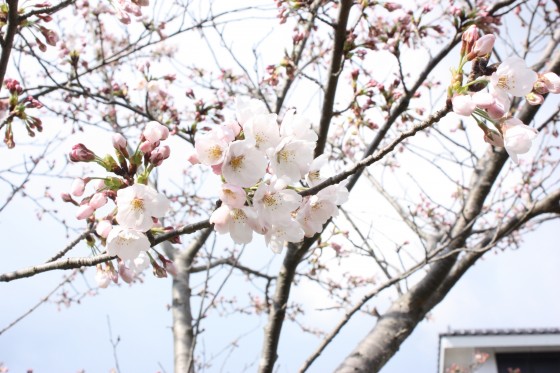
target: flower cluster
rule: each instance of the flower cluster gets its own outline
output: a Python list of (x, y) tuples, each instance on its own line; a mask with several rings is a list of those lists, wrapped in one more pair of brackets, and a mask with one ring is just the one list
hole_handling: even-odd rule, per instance
[(110, 0), (112, 6), (113, 6), (119, 21), (124, 24), (130, 24), (131, 20), (131, 15), (138, 17), (142, 17), (142, 12), (141, 7), (145, 7), (149, 5), (149, 0)]
[[(539, 74), (528, 68), (524, 60), (518, 57), (510, 57), (501, 62), (497, 68), (487, 65), (495, 40), (495, 35), (489, 34), (479, 37), (479, 31), (476, 26), (472, 26), (463, 33), (463, 42), (461, 52), (461, 59), (458, 70), (454, 72), (454, 78), (449, 90), (449, 95), (452, 99), (453, 111), (461, 116), (472, 116), (483, 131), (485, 141), (497, 147), (504, 147), (514, 162), (518, 163), (517, 155), (527, 153), (537, 135), (537, 131), (509, 115), (512, 97), (525, 97), (528, 103), (534, 105), (541, 104), (544, 100), (543, 95), (549, 93), (560, 93), (560, 78), (554, 73)], [(463, 85), (463, 68), (467, 61), (472, 61), (472, 71), (467, 83)], [(487, 126), (488, 122), (492, 123), (494, 129)]]
[(295, 184), (313, 186), (321, 182), (320, 168), (326, 160), (323, 156), (313, 159), (317, 137), (309, 121), (292, 110), (286, 113), (279, 126), (276, 114), (270, 114), (263, 102), (256, 100), (237, 100), (236, 121), (223, 124), (198, 137), (195, 146), (198, 161), (213, 168), (214, 173), (221, 175), (224, 181), (220, 194), (221, 206), (214, 211), (209, 220), (220, 234), (229, 233), (235, 243), (244, 244), (252, 240), (253, 232), (264, 235), (267, 245), (275, 252), (280, 252), (285, 242), (299, 242), (306, 236), (312, 236), (321, 231), (324, 224), (338, 213), (338, 206), (346, 201), (348, 192), (344, 184), (330, 185), (314, 195), (303, 198)]
[(30, 137), (34, 137), (37, 132), (41, 132), (43, 128), (42, 120), (37, 117), (30, 115), (29, 110), (42, 108), (43, 106), (40, 102), (31, 96), (27, 96), (24, 100), (20, 97), (23, 93), (23, 89), (18, 80), (6, 78), (3, 83), (9, 92), (9, 98), (7, 103), (3, 102), (1, 103), (2, 109), (7, 109), (7, 114), (4, 120), (6, 124), (4, 139), (4, 141), (9, 148), (13, 148), (15, 145), (13, 134), (13, 122), (14, 118), (19, 118), (24, 124), (28, 134)]
[[(107, 263), (105, 269), (99, 264), (96, 278), (100, 287), (106, 287), (112, 279), (116, 281), (119, 275), (126, 282), (132, 281), (137, 275), (151, 264), (157, 277), (166, 277), (166, 271), (173, 274), (175, 270), (172, 262), (154, 250), (163, 266), (157, 263), (149, 252), (151, 245), (147, 232), (151, 230), (163, 230), (157, 219), (164, 217), (170, 207), (170, 202), (166, 197), (147, 184), (150, 173), (154, 168), (160, 166), (170, 155), (169, 147), (160, 143), (170, 135), (167, 127), (157, 122), (149, 122), (142, 133), (140, 143), (134, 152), (129, 151), (126, 139), (120, 134), (113, 135), (113, 145), (116, 155), (116, 159), (109, 155), (101, 158), (82, 144), (75, 145), (70, 153), (70, 160), (76, 162), (96, 162), (118, 177), (88, 178), (78, 178), (73, 181), (71, 194), (63, 194), (63, 199), (78, 206), (77, 219), (86, 219), (96, 223), (96, 231), (110, 256), (118, 256), (119, 266), (118, 275), (111, 262)], [(109, 200), (113, 200), (117, 207), (107, 215), (96, 219), (95, 212), (107, 204)], [(72, 197), (83, 197), (87, 184), (94, 180), (94, 193), (82, 198), (79, 203)]]

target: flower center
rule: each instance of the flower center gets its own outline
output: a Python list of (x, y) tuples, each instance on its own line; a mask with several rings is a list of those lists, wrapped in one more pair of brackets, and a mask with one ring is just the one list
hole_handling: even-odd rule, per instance
[(242, 223), (246, 220), (246, 216), (244, 212), (240, 209), (234, 209), (231, 216), (233, 220), (237, 223)]
[(230, 161), (230, 164), (234, 171), (238, 171), (243, 165), (243, 163), (245, 156), (243, 155), (239, 155), (241, 156), (232, 157)]
[(513, 78), (509, 75), (501, 75), (500, 77), (499, 75), (497, 86), (500, 88), (505, 90), (509, 90), (515, 87), (515, 82)]
[(286, 163), (292, 160), (293, 158), (293, 152), (283, 149), (277, 153), (277, 160), (279, 163), (282, 162), (286, 162)]
[(138, 198), (134, 198), (131, 203), (132, 207), (133, 210), (138, 211), (143, 211), (144, 209), (144, 202), (142, 199)]
[(308, 175), (309, 180), (314, 181), (319, 180), (320, 176), (320, 171), (310, 171)]
[(208, 149), (208, 153), (211, 158), (215, 160), (217, 160), (221, 158), (223, 153), (222, 149), (217, 145), (214, 145), (214, 146)]
[(274, 206), (277, 205), (277, 201), (275, 197), (272, 194), (268, 193), (266, 194), (265, 194), (262, 200), (264, 204), (268, 207)]

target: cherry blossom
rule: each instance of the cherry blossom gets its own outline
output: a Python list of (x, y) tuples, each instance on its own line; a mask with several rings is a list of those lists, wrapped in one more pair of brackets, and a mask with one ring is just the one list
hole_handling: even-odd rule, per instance
[(265, 152), (270, 148), (275, 148), (280, 141), (279, 127), (278, 127), (276, 114), (257, 114), (248, 119), (244, 125), (245, 138), (253, 142), (254, 142), (256, 148), (264, 152)]
[(222, 174), (227, 182), (242, 187), (250, 187), (257, 183), (265, 174), (268, 162), (264, 154), (258, 150), (247, 140), (233, 142), (229, 147), (227, 154), (222, 166)]
[(305, 232), (305, 235), (309, 237), (321, 231), (324, 224), (332, 217), (337, 216), (339, 210), (337, 206), (345, 202), (348, 198), (348, 191), (345, 186), (346, 182), (329, 186), (319, 192), (315, 195), (307, 198), (303, 205), (299, 210), (296, 218)]
[(221, 164), (224, 159), (231, 141), (225, 136), (221, 128), (216, 128), (200, 136), (195, 143), (195, 147), (197, 158), (199, 162), (209, 166)]
[(467, 94), (468, 95), (456, 95), (452, 100), (453, 110), (456, 114), (464, 116), (469, 116), (473, 113), (476, 108), (476, 104), (473, 100), (471, 96)]
[(253, 227), (255, 224), (256, 215), (253, 209), (249, 207), (235, 208), (231, 208), (227, 205), (223, 205), (212, 213), (209, 221), (213, 224), (216, 231), (221, 234), (229, 233), (234, 242), (238, 244), (246, 244), (251, 242), (253, 234)]
[(113, 227), (111, 221), (107, 220), (100, 220), (97, 224), (96, 229), (96, 233), (100, 236), (104, 238), (107, 238), (109, 234)]
[(275, 224), (281, 222), (286, 222), (291, 220), (291, 213), (299, 207), (302, 201), (302, 197), (298, 193), (293, 190), (288, 189), (276, 190), (273, 186), (263, 183), (258, 188), (253, 197), (253, 204), (255, 207), (260, 220), (269, 225)]
[(533, 141), (537, 136), (537, 130), (526, 125), (522, 121), (517, 118), (511, 118), (504, 121), (502, 128), (505, 149), (516, 164), (519, 163), (517, 155), (527, 153), (530, 149)]
[(236, 117), (239, 124), (243, 127), (248, 120), (255, 115), (260, 114), (269, 114), (265, 104), (261, 101), (256, 99), (247, 99), (239, 96), (236, 100)]
[(275, 174), (280, 177), (285, 176), (293, 182), (295, 182), (302, 178), (308, 173), (310, 164), (313, 159), (313, 151), (316, 145), (315, 143), (308, 141), (296, 140), (289, 137), (283, 139), (277, 147), (272, 157), (270, 167)]
[(244, 189), (235, 185), (225, 183), (222, 186), (219, 197), (221, 201), (230, 207), (235, 208), (241, 208), (245, 204), (246, 200), (246, 193)]
[(537, 73), (527, 67), (525, 61), (518, 57), (514, 56), (506, 59), (500, 64), (496, 72), (491, 75), (490, 82), (495, 89), (503, 91), (517, 97), (522, 97), (531, 92), (534, 84), (537, 80)]
[(156, 144), (163, 140), (167, 139), (169, 135), (169, 129), (165, 126), (156, 121), (148, 122), (142, 134), (146, 140), (152, 144)]
[(71, 186), (71, 194), (77, 197), (78, 197), (82, 196), (85, 190), (85, 180), (81, 178), (75, 178)]
[(311, 127), (311, 122), (306, 118), (300, 115), (296, 114), (295, 110), (289, 110), (285, 115), (280, 126), (280, 133), (283, 138), (288, 137), (292, 137), (299, 140), (303, 140), (311, 142), (317, 142), (318, 137)]
[(107, 240), (107, 253), (112, 256), (117, 256), (123, 260), (133, 260), (139, 256), (141, 252), (146, 251), (150, 248), (150, 243), (146, 235), (140, 231), (120, 226), (115, 226), (108, 235)]
[(474, 55), (479, 57), (484, 56), (487, 54), (491, 53), (492, 50), (496, 39), (495, 35), (491, 34), (486, 34), (479, 38), (475, 43), (472, 52)]
[(107, 197), (105, 193), (95, 193), (91, 198), (88, 204), (94, 209), (98, 209), (105, 205), (108, 201)]
[(90, 205), (86, 203), (87, 204), (80, 205), (76, 214), (76, 218), (79, 220), (87, 219), (90, 216), (95, 212), (95, 208)]
[(321, 175), (321, 170), (326, 164), (328, 160), (328, 156), (326, 154), (322, 154), (313, 160), (310, 165), (308, 173), (306, 176), (306, 180), (309, 186), (313, 187), (313, 186), (317, 185), (325, 180)]
[(304, 237), (304, 231), (297, 221), (291, 219), (286, 221), (285, 221), (272, 225), (265, 234), (265, 241), (268, 247), (275, 253), (279, 254), (282, 250), (285, 242), (297, 242), (301, 241)]
[(124, 227), (138, 230), (145, 231), (153, 227), (154, 223), (151, 217), (163, 217), (170, 207), (170, 202), (163, 194), (159, 193), (154, 189), (148, 186), (141, 184), (135, 184), (124, 189), (120, 189), (117, 193), (116, 201), (118, 210), (116, 217), (117, 222)]
[(95, 280), (99, 288), (107, 288), (109, 285), (111, 281), (111, 277), (105, 268), (104, 270), (101, 265), (97, 265), (96, 270)]

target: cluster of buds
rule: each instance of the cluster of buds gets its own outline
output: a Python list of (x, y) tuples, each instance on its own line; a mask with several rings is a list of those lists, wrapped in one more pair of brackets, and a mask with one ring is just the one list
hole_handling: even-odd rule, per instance
[(10, 94), (8, 101), (8, 114), (5, 119), (6, 127), (4, 141), (9, 148), (13, 148), (15, 145), (13, 134), (13, 127), (12, 127), (14, 118), (18, 118), (23, 121), (24, 124), (29, 136), (34, 137), (36, 133), (35, 131), (40, 132), (43, 130), (42, 121), (37, 117), (30, 115), (28, 109), (38, 109), (44, 106), (37, 100), (30, 96), (25, 97), (25, 99), (20, 99), (23, 90), (19, 82), (13, 79), (5, 79), (4, 83)]
[[(166, 197), (147, 184), (150, 173), (170, 156), (169, 146), (160, 144), (170, 135), (167, 127), (155, 121), (147, 124), (140, 137), (140, 142), (135, 151), (129, 150), (126, 138), (119, 134), (114, 134), (112, 140), (116, 158), (108, 154), (102, 158), (82, 144), (74, 145), (70, 153), (70, 160), (74, 162), (94, 162), (116, 175), (96, 178), (76, 178), (72, 184), (71, 193), (62, 194), (63, 200), (78, 206), (77, 219), (86, 219), (95, 225), (95, 230), (102, 244), (106, 246), (107, 253), (118, 258), (118, 272), (110, 262), (104, 267), (98, 266), (96, 279), (100, 287), (107, 287), (111, 280), (116, 281), (119, 276), (126, 282), (131, 282), (145, 269), (151, 265), (157, 277), (165, 277), (167, 272), (173, 275), (176, 271), (172, 262), (151, 248), (150, 233), (165, 232), (158, 219), (164, 217), (170, 207), (170, 202)], [(106, 215), (97, 218), (96, 215), (110, 200), (117, 206)], [(84, 195), (88, 184), (93, 184), (93, 193)], [(156, 253), (157, 260), (150, 254), (149, 249)], [(81, 197), (81, 202), (76, 201), (74, 197)]]
[(270, 114), (263, 102), (256, 100), (246, 100), (237, 99), (237, 121), (223, 124), (198, 137), (195, 143), (196, 156), (199, 162), (212, 167), (213, 171), (224, 180), (220, 193), (221, 205), (209, 218), (216, 231), (222, 234), (229, 233), (235, 243), (244, 244), (251, 242), (254, 233), (265, 235), (266, 244), (275, 252), (280, 252), (286, 242), (296, 242), (320, 232), (327, 221), (338, 213), (338, 206), (347, 200), (348, 192), (343, 183), (328, 186), (312, 196), (302, 197), (298, 192), (305, 189), (294, 185), (315, 186), (324, 180), (319, 173), (326, 160), (325, 155), (313, 159), (317, 136), (306, 119), (292, 111), (287, 113), (279, 126), (276, 114)]
[[(491, 34), (484, 35), (480, 37), (478, 28), (473, 25), (463, 33), (460, 61), (458, 69), (453, 72), (453, 78), (447, 94), (452, 101), (453, 111), (460, 115), (473, 117), (483, 132), (485, 141), (496, 147), (504, 147), (514, 162), (518, 163), (518, 154), (524, 154), (529, 151), (537, 134), (536, 130), (526, 125), (516, 118), (511, 117), (510, 112), (512, 97), (525, 97), (528, 103), (534, 105), (541, 104), (544, 100), (544, 94), (551, 93), (560, 93), (560, 78), (553, 72), (539, 74), (527, 67), (525, 61), (518, 57), (510, 57), (501, 62), (498, 66), (487, 66), (495, 40), (495, 36)], [(463, 82), (464, 74), (463, 68), (468, 61), (472, 61), (472, 70), (466, 83)], [(491, 122), (492, 128), (487, 125)]]
[[(44, 1), (44, 2), (32, 4), (18, 10), (19, 15), (27, 12), (34, 11), (35, 13), (32, 18), (25, 18), (20, 24), (21, 27), (29, 27), (43, 36), (44, 41), (35, 36), (35, 41), (39, 49), (44, 53), (47, 49), (46, 43), (51, 46), (56, 46), (59, 40), (59, 36), (55, 31), (44, 26), (43, 23), (47, 23), (51, 22), (53, 18), (48, 14), (41, 14), (40, 12), (50, 8), (52, 3)], [(0, 4), (0, 28), (8, 23), (8, 14), (9, 8), (8, 3)]]
[(119, 21), (124, 24), (130, 24), (131, 20), (131, 16), (142, 17), (142, 12), (141, 7), (145, 7), (149, 5), (149, 0), (111, 0), (111, 3), (113, 6)]

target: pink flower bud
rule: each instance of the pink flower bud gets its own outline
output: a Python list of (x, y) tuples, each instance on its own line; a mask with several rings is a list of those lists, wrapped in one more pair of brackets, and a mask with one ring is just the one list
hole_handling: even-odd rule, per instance
[(162, 255), (158, 253), (158, 257), (161, 262), (162, 262), (163, 266), (167, 273), (171, 274), (172, 276), (176, 276), (178, 272), (177, 268), (174, 263), (174, 262), (166, 258)]
[(471, 52), (474, 45), (477, 40), (478, 40), (479, 36), (479, 31), (476, 25), (472, 25), (463, 33), (462, 38), (462, 42), (461, 55), (469, 54)]
[(542, 75), (542, 80), (545, 84), (549, 92), (557, 94), (558, 93), (560, 93), (560, 77), (556, 74), (552, 72), (549, 72)]
[(529, 104), (534, 106), (539, 105), (541, 105), (544, 101), (544, 97), (537, 93), (531, 92), (525, 96), (526, 99)]
[(88, 204), (84, 204), (79, 207), (78, 210), (76, 214), (76, 218), (79, 220), (87, 219), (89, 217), (94, 213), (95, 209), (91, 206)]
[(151, 163), (155, 166), (160, 166), (165, 159), (169, 158), (170, 152), (170, 148), (167, 146), (161, 146), (163, 147), (159, 147), (152, 152), (150, 156), (150, 163)]
[(155, 121), (150, 121), (146, 126), (142, 134), (147, 141), (154, 144), (159, 142), (168, 138), (169, 134), (169, 129), (165, 126)]
[(145, 154), (149, 153), (155, 148), (156, 144), (152, 143), (149, 141), (145, 141), (141, 143), (139, 147), (140, 151)]
[(480, 57), (485, 55), (489, 53), (491, 53), (493, 47), (496, 39), (495, 35), (491, 34), (486, 34), (477, 40), (475, 44), (472, 51), (476, 56)]
[(113, 225), (112, 224), (109, 220), (100, 220), (97, 224), (96, 229), (96, 233), (100, 236), (106, 239), (112, 229)]
[(84, 145), (80, 143), (73, 146), (69, 156), (71, 161), (74, 162), (90, 162), (95, 160), (95, 154)]
[(94, 188), (98, 192), (106, 188), (105, 181), (105, 179), (98, 179), (95, 181)]
[(107, 203), (107, 196), (103, 193), (95, 193), (90, 200), (88, 204), (95, 209), (99, 209)]
[(61, 199), (65, 202), (70, 203), (74, 203), (72, 204), (78, 205), (76, 201), (72, 198), (70, 194), (66, 193), (61, 193)]
[(453, 111), (458, 114), (464, 116), (470, 116), (476, 108), (476, 105), (472, 99), (470, 95), (458, 95), (453, 97), (452, 101), (453, 107)]
[(103, 269), (101, 265), (97, 265), (96, 270), (95, 280), (97, 284), (100, 288), (106, 288), (109, 286), (111, 279), (106, 270)]
[(129, 283), (129, 284), (133, 282), (135, 275), (134, 277), (134, 272), (125, 265), (123, 261), (119, 261), (119, 269), (118, 271), (121, 278), (124, 282)]
[(187, 161), (193, 165), (201, 163), (200, 162), (198, 158), (198, 154), (194, 151), (190, 153), (187, 158)]
[(85, 188), (86, 183), (85, 183), (84, 179), (78, 178), (76, 178), (73, 182), (71, 188), (71, 194), (78, 197), (83, 195)]
[(114, 133), (112, 137), (112, 143), (114, 148), (118, 150), (122, 153), (126, 154), (127, 150), (127, 141), (125, 137), (118, 133)]
[(219, 164), (211, 166), (213, 173), (220, 176), (222, 175), (222, 163)]

